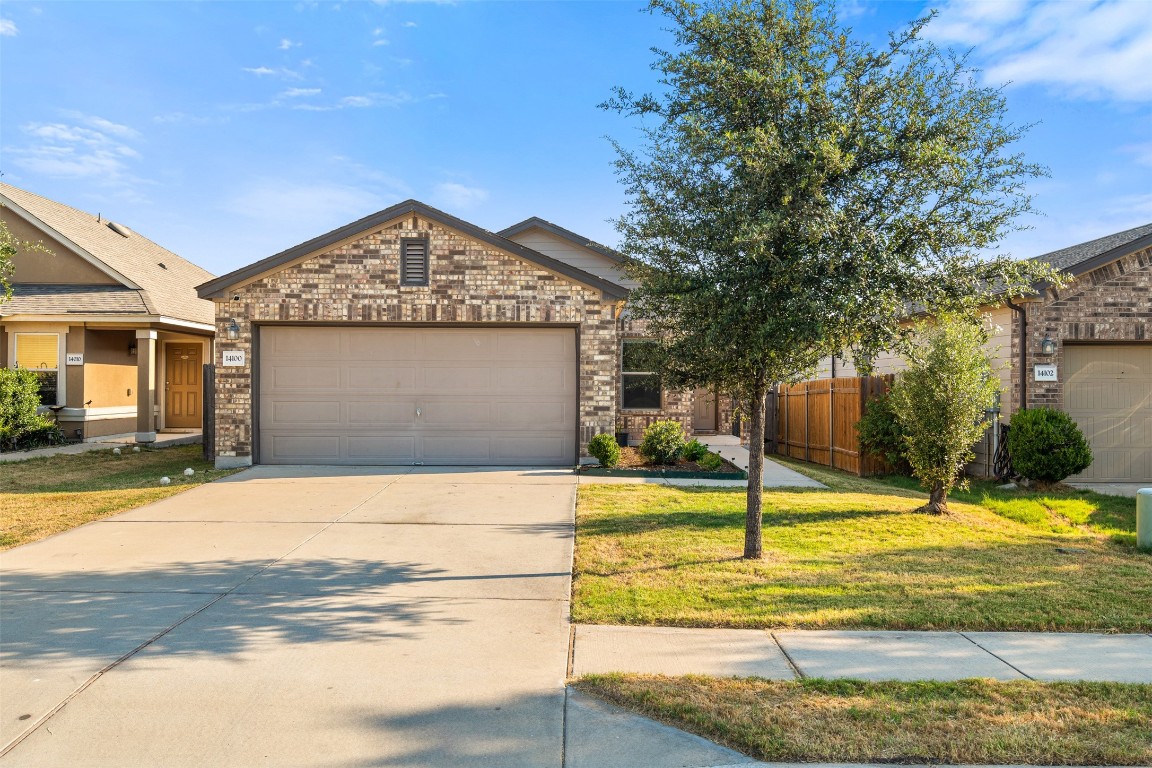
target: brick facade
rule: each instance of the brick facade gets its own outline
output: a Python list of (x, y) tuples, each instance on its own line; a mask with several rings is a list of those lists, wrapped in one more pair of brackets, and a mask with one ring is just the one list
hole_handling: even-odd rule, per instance
[[(1012, 333), (1012, 377), (1013, 399), (1019, 392), (1021, 374), (1027, 376), (1028, 407), (1047, 406), (1063, 410), (1066, 373), (1064, 351), (1066, 343), (1152, 341), (1152, 247), (1130, 254), (1112, 263), (1081, 275), (1065, 288), (1047, 290), (1041, 299), (1024, 305), (1027, 313), (1028, 336), (1026, 370), (1020, 371), (1019, 364), (1020, 336), (1018, 323), (1014, 323)], [(1056, 364), (1059, 380), (1055, 382), (1035, 382), (1032, 374), (1035, 364)], [(1056, 354), (1046, 355), (1041, 354), (1041, 343), (1046, 335), (1058, 342)]]
[[(253, 346), (253, 330), (263, 323), (321, 323), (358, 325), (419, 324), (557, 324), (577, 327), (579, 376), (579, 435), (582, 456), (592, 435), (614, 431), (618, 394), (617, 302), (604, 298), (599, 290), (582, 285), (452, 229), (414, 215), (408, 216), (237, 288), (230, 288), (226, 298), (216, 300), (217, 348), (217, 455), (221, 465), (251, 464), (255, 446), (252, 376), (256, 353)], [(399, 286), (399, 240), (410, 237), (426, 237), (429, 241), (430, 286)], [(246, 366), (224, 368), (221, 357), (225, 349), (246, 351)], [(228, 340), (227, 329), (233, 319), (240, 328), (239, 340)]]

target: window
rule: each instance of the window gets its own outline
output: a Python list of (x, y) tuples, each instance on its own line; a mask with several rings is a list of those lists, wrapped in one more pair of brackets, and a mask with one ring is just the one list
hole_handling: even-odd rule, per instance
[(401, 268), (400, 285), (427, 286), (429, 282), (428, 240), (421, 238), (401, 238)]
[(40, 383), (40, 399), (42, 405), (50, 406), (58, 404), (59, 344), (59, 336), (55, 334), (42, 334), (16, 333), (15, 363), (17, 367), (31, 370), (36, 373)]
[(623, 341), (622, 354), (622, 371), (621, 378), (622, 400), (621, 405), (624, 410), (661, 409), (661, 389), (659, 375), (654, 372), (655, 367), (654, 358), (657, 348), (654, 341)]

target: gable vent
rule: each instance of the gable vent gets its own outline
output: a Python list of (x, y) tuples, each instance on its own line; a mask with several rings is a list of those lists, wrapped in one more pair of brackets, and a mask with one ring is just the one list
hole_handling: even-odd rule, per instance
[(414, 239), (402, 238), (401, 243), (401, 285), (429, 285), (429, 278), (428, 240), (424, 239)]

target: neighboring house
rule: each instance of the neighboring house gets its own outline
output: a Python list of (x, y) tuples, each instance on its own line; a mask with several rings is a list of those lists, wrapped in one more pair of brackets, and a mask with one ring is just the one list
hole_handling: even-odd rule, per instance
[(213, 275), (124, 226), (0, 182), (0, 216), (11, 232), (22, 240), (42, 243), (48, 252), (19, 252), (15, 257), (12, 298), (0, 304), (0, 357), (5, 367), (23, 367), (38, 372), (42, 404), (54, 409), (67, 438), (90, 440), (106, 436), (133, 434), (139, 442), (155, 441), (157, 430), (190, 431), (202, 428), (202, 364), (211, 360), (214, 324), (212, 303), (197, 297), (194, 287)]
[[(1047, 406), (1066, 411), (1082, 429), (1093, 451), (1093, 466), (1071, 480), (1152, 483), (1152, 223), (1036, 257), (1062, 270), (1072, 281), (1063, 289), (1040, 285), (1034, 295), (987, 309), (998, 331), (987, 346), (1002, 379), (1001, 414), (1005, 422), (1022, 401), (1028, 407)], [(977, 446), (977, 460), (971, 470), (978, 475), (992, 474), (991, 438)], [(839, 359), (825, 363), (819, 376), (857, 376), (853, 364)], [(885, 354), (874, 361), (874, 373), (894, 373), (904, 366), (900, 358)]]
[(415, 201), (407, 201), (199, 286), (199, 296), (216, 302), (217, 346), (216, 456), (220, 467), (260, 463), (381, 464), (574, 465), (593, 436), (627, 424), (636, 440), (640, 423), (663, 417), (681, 418), (692, 431), (692, 394), (663, 393), (650, 372), (630, 370), (628, 345), (641, 341), (624, 316), (628, 284), (618, 254), (544, 220), (530, 219), (496, 234)]

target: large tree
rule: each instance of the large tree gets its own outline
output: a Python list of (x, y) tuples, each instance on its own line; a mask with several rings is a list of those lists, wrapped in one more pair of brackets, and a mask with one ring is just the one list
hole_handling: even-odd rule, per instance
[(914, 307), (970, 306), (994, 288), (1018, 294), (1047, 271), (1003, 257), (983, 260), (974, 255), (992, 246), (1031, 205), (1024, 184), (1044, 171), (1010, 150), (1026, 128), (1008, 123), (1001, 91), (979, 86), (963, 61), (920, 38), (930, 18), (920, 19), (878, 49), (854, 39), (838, 22), (831, 0), (738, 0), (700, 4), (679, 0), (652, 0), (651, 9), (672, 21), (674, 49), (654, 51), (663, 91), (639, 96), (620, 89), (603, 106), (641, 119), (642, 147), (633, 151), (616, 142), (618, 170), (628, 193), (628, 210), (617, 222), (629, 271), (641, 282), (629, 298), (632, 316), (645, 321), (661, 348), (666, 386), (716, 386), (737, 396), (750, 414), (750, 465), (744, 557), (762, 558), (762, 468), (766, 394), (774, 383), (802, 378), (822, 357), (852, 349), (860, 361), (891, 343), (899, 321)]

